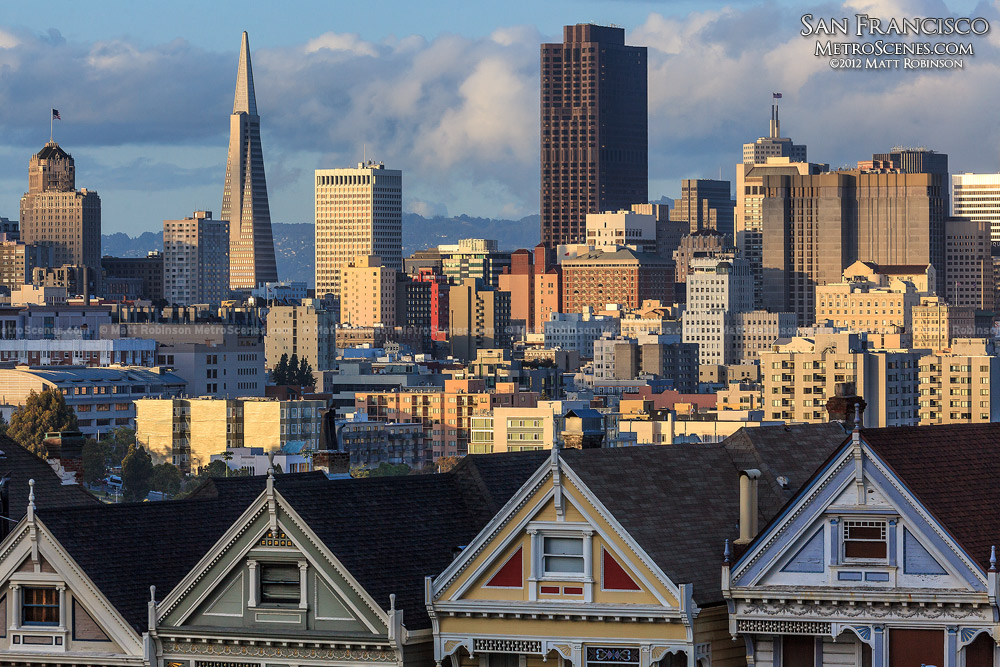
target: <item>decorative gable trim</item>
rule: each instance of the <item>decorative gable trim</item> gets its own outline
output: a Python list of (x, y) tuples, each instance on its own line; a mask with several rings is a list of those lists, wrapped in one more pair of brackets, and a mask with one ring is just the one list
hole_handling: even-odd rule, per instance
[(523, 568), (523, 546), (519, 546), (514, 553), (509, 556), (488, 581), (484, 585), (483, 587), (492, 588), (522, 589), (524, 585)]
[[(109, 638), (121, 648), (123, 657), (141, 657), (143, 653), (143, 640), (72, 557), (45, 526), (41, 519), (35, 516), (26, 516), (6, 539), (6, 545), (0, 557), (0, 583), (7, 583), (26, 558), (40, 563), (43, 556), (53, 571), (44, 573), (47, 580), (58, 581), (72, 592), (74, 598), (79, 600), (84, 609), (88, 609), (100, 619), (98, 626)], [(72, 632), (72, 621), (67, 608), (67, 631)]]
[[(228, 574), (243, 561), (249, 551), (259, 547), (259, 541), (269, 534), (277, 534), (282, 530), (288, 532), (284, 522), (286, 518), (324, 558), (324, 563), (317, 562), (309, 552), (300, 549), (301, 554), (316, 570), (330, 587), (337, 589), (337, 584), (327, 576), (326, 567), (332, 568), (360, 598), (371, 613), (383, 623), (385, 628), (389, 627), (388, 615), (297, 513), (278, 491), (268, 488), (253, 502), (241, 516), (182, 580), (158, 605), (157, 614), (158, 621), (162, 621), (180, 605), (192, 591), (247, 532), (266, 514), (266, 521), (259, 525), (254, 536), (240, 552), (236, 554), (231, 565), (218, 573), (206, 592), (191, 602), (186, 612), (178, 620), (177, 625), (184, 623), (204, 601), (206, 597), (214, 592)], [(373, 634), (378, 635), (384, 631), (371, 623), (368, 616), (345, 596), (342, 601)]]

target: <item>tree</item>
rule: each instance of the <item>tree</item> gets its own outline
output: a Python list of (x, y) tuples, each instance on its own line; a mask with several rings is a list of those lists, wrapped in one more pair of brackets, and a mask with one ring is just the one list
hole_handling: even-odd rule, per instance
[(147, 497), (151, 489), (151, 480), (153, 472), (152, 460), (148, 452), (142, 446), (131, 445), (122, 462), (122, 472), (123, 494), (126, 501), (142, 501)]
[(409, 474), (411, 469), (407, 464), (392, 464), (385, 462), (381, 462), (375, 469), (371, 470), (370, 475), (372, 477), (401, 476)]
[(311, 387), (315, 385), (315, 379), (312, 374), (313, 370), (307, 359), (304, 357), (300, 359), (299, 366), (297, 370), (297, 379), (296, 384), (306, 387)]
[(82, 451), (83, 480), (85, 483), (92, 484), (104, 478), (107, 474), (107, 462), (109, 454), (109, 447), (103, 442), (99, 442), (92, 439), (88, 439), (85, 444)]
[(226, 476), (229, 469), (225, 462), (223, 460), (217, 459), (202, 468), (200, 476), (205, 477), (221, 477)]
[(299, 369), (299, 359), (297, 353), (293, 353), (288, 362), (288, 367), (284, 384), (297, 384)]
[(461, 457), (453, 456), (449, 456), (447, 457), (442, 457), (436, 460), (438, 471), (442, 473), (451, 471), (461, 460)]
[(128, 452), (129, 448), (137, 444), (135, 429), (124, 427), (117, 427), (108, 432), (102, 437), (101, 441), (107, 448), (108, 465), (113, 468), (121, 466), (122, 461)]
[(371, 476), (371, 471), (363, 466), (357, 465), (351, 467), (349, 473), (352, 478), (367, 478)]
[(152, 490), (168, 494), (172, 496), (177, 494), (180, 490), (183, 479), (182, 474), (177, 467), (167, 461), (153, 466), (150, 484)]
[(281, 385), (288, 384), (289, 366), (289, 359), (287, 353), (283, 353), (276, 367), (272, 371), (272, 380), (277, 385)]
[(4, 418), (2, 414), (0, 414), (0, 436), (3, 436), (7, 434), (8, 423)]
[(221, 455), (226, 464), (226, 475), (228, 478), (230, 469), (228, 463), (233, 459), (233, 455), (232, 450), (226, 449)]
[(10, 424), (7, 428), (7, 435), (30, 451), (43, 456), (46, 454), (44, 443), (45, 433), (78, 429), (78, 424), (74, 410), (66, 404), (64, 394), (60, 391), (47, 388), (40, 393), (31, 390), (24, 404), (13, 411)]

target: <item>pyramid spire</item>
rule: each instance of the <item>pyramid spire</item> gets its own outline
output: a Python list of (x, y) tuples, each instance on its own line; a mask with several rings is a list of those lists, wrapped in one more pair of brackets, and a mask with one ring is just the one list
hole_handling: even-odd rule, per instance
[(256, 116), (257, 112), (254, 89), (248, 34), (245, 30), (242, 34), (242, 39), (238, 69), (237, 81), (234, 102), (233, 113), (245, 113)]

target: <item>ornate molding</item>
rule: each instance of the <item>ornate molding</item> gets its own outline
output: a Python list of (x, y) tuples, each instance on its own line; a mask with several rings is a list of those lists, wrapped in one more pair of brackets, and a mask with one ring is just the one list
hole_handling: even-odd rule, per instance
[(815, 605), (753, 602), (738, 605), (736, 613), (741, 623), (746, 620), (745, 616), (772, 617), (778, 616), (823, 618), (833, 621), (844, 619), (855, 621), (866, 619), (883, 620), (927, 619), (932, 620), (980, 620), (986, 622), (991, 620), (990, 608), (986, 606), (977, 607), (933, 606), (905, 605), (896, 603), (887, 605), (883, 604), (831, 605)]
[(197, 656), (223, 656), (257, 658), (268, 658), (339, 661), (345, 660), (380, 663), (397, 662), (397, 653), (392, 650), (365, 649), (315, 648), (286, 646), (242, 645), (169, 641), (164, 643), (164, 653)]
[(476, 638), (473, 641), (473, 653), (499, 653), (542, 654), (542, 642), (538, 640), (518, 639)]
[(741, 634), (790, 634), (813, 635), (832, 635), (831, 623), (818, 621), (798, 621), (762, 619), (740, 619), (737, 623), (737, 631)]

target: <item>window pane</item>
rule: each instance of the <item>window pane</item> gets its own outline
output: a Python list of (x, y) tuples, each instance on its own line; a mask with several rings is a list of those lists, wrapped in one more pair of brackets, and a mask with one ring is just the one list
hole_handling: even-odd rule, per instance
[(544, 568), (546, 572), (583, 573), (584, 565), (582, 557), (576, 556), (546, 556)]
[(861, 542), (849, 541), (845, 541), (845, 557), (850, 558), (887, 558), (886, 542), (881, 541)]
[(545, 540), (544, 550), (546, 555), (583, 555), (583, 540), (579, 538), (568, 538), (546, 537)]
[(879, 540), (883, 539), (883, 528), (880, 526), (851, 526), (849, 529), (849, 533), (850, 539), (864, 539)]
[(299, 569), (297, 565), (263, 565), (261, 571), (261, 602), (285, 603), (290, 602), (298, 602), (300, 598), (300, 586)]
[(59, 595), (57, 589), (39, 588), (24, 588), (22, 594), (22, 619), (24, 624), (33, 624), (56, 625), (59, 621)]

